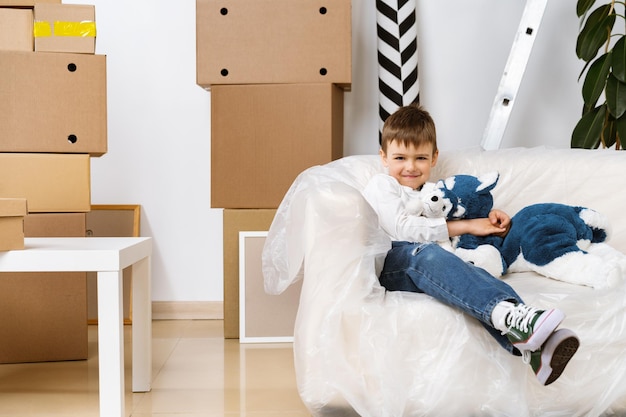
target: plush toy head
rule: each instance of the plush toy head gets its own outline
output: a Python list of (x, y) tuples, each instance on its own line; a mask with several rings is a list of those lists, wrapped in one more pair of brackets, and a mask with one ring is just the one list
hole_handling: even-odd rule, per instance
[(491, 172), (478, 177), (467, 175), (456, 175), (437, 182), (435, 189), (440, 192), (447, 208), (444, 210), (447, 219), (474, 218), (486, 218), (493, 207), (493, 198), (491, 191), (496, 185), (499, 178), (498, 172)]
[[(499, 178), (499, 172), (491, 172), (478, 177), (467, 175), (457, 175), (438, 181), (435, 187), (443, 194), (443, 199), (450, 208), (446, 214), (446, 219), (460, 219), (487, 218), (493, 207), (493, 198), (491, 191), (496, 185)], [(506, 266), (498, 248), (503, 238), (496, 236), (476, 236), (467, 234), (452, 238), (452, 246), (457, 256), (469, 263), (477, 265), (497, 277), (502, 275)]]
[(443, 191), (437, 188), (433, 188), (429, 190), (421, 192), (418, 197), (411, 199), (406, 205), (406, 209), (409, 214), (422, 216), (430, 218), (437, 218), (446, 217), (451, 207), (450, 203), (445, 199)]

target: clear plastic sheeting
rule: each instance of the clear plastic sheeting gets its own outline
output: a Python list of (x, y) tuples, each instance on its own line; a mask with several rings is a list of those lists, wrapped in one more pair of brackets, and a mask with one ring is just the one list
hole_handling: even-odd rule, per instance
[[(314, 416), (360, 416), (365, 417), (434, 416), (493, 417), (620, 416), (626, 415), (626, 283), (604, 291), (568, 284), (529, 273), (509, 274), (503, 278), (516, 289), (528, 304), (539, 307), (559, 306), (567, 316), (562, 326), (576, 330), (582, 344), (560, 379), (546, 388), (538, 383), (529, 365), (502, 349), (477, 321), (422, 294), (384, 291), (376, 277), (391, 241), (379, 230), (375, 214), (359, 193), (373, 174), (383, 170), (378, 156), (352, 156), (321, 166), (311, 167), (297, 178), (281, 203), (269, 232), (262, 257), (266, 292), (278, 294), (298, 279), (304, 279), (294, 335), (294, 349), (297, 383), (301, 398)], [(608, 215), (614, 229), (610, 243), (622, 252), (626, 251), (625, 193), (609, 188), (626, 176), (626, 152), (535, 148), (519, 148), (493, 151), (469, 150), (442, 153), (431, 181), (460, 173), (477, 175), (494, 170), (500, 171), (500, 182), (494, 190), (495, 206), (513, 215), (523, 206), (538, 202), (557, 202), (587, 206)]]

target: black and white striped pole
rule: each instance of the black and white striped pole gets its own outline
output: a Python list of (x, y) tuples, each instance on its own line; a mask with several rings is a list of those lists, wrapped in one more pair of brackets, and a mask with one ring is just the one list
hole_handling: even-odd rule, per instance
[(416, 7), (416, 0), (376, 0), (377, 13), (378, 57), (379, 97), (379, 140), (383, 124), (389, 115), (400, 107), (413, 103), (419, 103), (419, 90), (417, 44)]

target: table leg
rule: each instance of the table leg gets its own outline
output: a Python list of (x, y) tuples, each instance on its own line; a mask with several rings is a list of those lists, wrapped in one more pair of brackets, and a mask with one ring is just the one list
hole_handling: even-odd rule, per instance
[(100, 417), (125, 417), (124, 348), (123, 321), (123, 274), (121, 270), (112, 272), (98, 272), (97, 276), (98, 304), (98, 343), (99, 365), (99, 393)]
[(152, 371), (152, 332), (150, 262), (150, 257), (147, 257), (135, 263), (132, 267), (132, 379), (132, 392), (145, 392), (150, 391), (151, 387)]

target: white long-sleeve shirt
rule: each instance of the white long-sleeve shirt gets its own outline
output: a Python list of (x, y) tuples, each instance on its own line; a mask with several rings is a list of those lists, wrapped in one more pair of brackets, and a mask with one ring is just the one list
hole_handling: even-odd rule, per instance
[(380, 227), (395, 241), (426, 242), (447, 241), (449, 237), (445, 218), (429, 218), (409, 213), (406, 209), (407, 202), (413, 198), (418, 198), (419, 194), (434, 187), (434, 183), (426, 183), (419, 192), (408, 187), (400, 185), (396, 179), (389, 175), (380, 173), (372, 177), (363, 192), (365, 198), (378, 215)]

